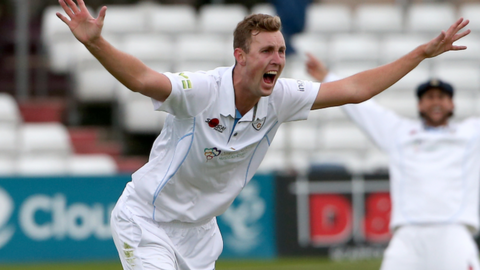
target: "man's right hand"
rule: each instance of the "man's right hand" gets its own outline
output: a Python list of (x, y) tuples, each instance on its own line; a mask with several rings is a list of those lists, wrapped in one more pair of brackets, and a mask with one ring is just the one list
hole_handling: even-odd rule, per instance
[(68, 18), (60, 13), (55, 13), (70, 29), (76, 38), (86, 46), (90, 45), (96, 41), (100, 37), (106, 12), (106, 6), (102, 7), (97, 18), (93, 18), (89, 12), (83, 0), (78, 0), (78, 6), (71, 0), (59, 0), (60, 4), (68, 16)]
[(471, 31), (469, 29), (459, 33), (469, 22), (469, 20), (464, 20), (462, 17), (453, 24), (450, 27), (446, 32), (442, 31), (439, 36), (438, 36), (429, 42), (423, 45), (425, 58), (431, 58), (439, 55), (445, 52), (450, 51), (464, 50), (468, 47), (455, 45), (453, 43), (469, 34)]

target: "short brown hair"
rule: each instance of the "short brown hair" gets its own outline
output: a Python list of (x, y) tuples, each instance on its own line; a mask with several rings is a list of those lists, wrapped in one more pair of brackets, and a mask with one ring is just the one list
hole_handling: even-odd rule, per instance
[(277, 16), (273, 16), (265, 14), (253, 14), (245, 17), (245, 19), (238, 23), (236, 28), (234, 32), (234, 40), (233, 44), (235, 49), (240, 48), (248, 54), (250, 46), (251, 40), (251, 36), (256, 35), (261, 32), (275, 32), (281, 30), (281, 19)]

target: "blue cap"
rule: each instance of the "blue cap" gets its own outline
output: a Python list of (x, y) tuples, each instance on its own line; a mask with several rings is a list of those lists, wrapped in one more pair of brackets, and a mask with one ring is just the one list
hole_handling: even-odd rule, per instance
[(451, 97), (453, 97), (454, 91), (454, 90), (451, 84), (445, 82), (434, 78), (435, 79), (431, 79), (428, 81), (419, 85), (416, 92), (418, 98), (420, 99), (422, 95), (426, 92), (431, 89), (437, 89), (441, 90), (446, 93)]

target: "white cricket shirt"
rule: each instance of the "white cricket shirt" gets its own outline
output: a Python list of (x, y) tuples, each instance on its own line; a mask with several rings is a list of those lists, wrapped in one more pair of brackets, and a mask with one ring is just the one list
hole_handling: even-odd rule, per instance
[(391, 229), (402, 225), (418, 224), (458, 223), (467, 225), (477, 232), (479, 224), (480, 141), (480, 118), (471, 118), (458, 123), (452, 123), (445, 127), (433, 128), (425, 127), (422, 121), (404, 118), (380, 106), (372, 100), (358, 104), (351, 104), (343, 106), (345, 111), (373, 140), (379, 147), (388, 153), (390, 160), (389, 166), (392, 204), (392, 218), (390, 224)]
[(176, 222), (199, 223), (205, 222), (223, 213), (253, 176), (260, 164), (279, 126), (282, 122), (306, 119), (319, 89), (319, 83), (289, 79), (278, 79), (272, 94), (267, 97), (262, 97), (256, 106), (242, 117), (233, 129), (236, 112), (232, 75), (233, 67), (224, 67), (206, 72), (184, 73), (176, 74), (166, 73), (172, 84), (172, 92), (165, 102), (153, 101), (155, 109), (170, 113), (161, 133), (155, 141), (147, 164), (134, 173), (123, 195), (129, 210), (136, 215), (152, 218), (159, 222)]

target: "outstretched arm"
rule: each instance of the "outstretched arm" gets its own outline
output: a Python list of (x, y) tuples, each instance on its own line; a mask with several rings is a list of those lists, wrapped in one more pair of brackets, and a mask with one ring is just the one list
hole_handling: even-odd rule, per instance
[[(381, 106), (371, 99), (370, 100), (357, 104), (348, 104), (340, 107), (358, 127), (367, 134), (370, 139), (380, 148), (389, 152), (392, 146), (392, 139), (391, 135), (394, 130), (400, 126), (403, 121), (403, 118), (387, 108)], [(307, 53), (308, 58), (306, 64), (307, 71), (317, 81), (326, 83), (341, 79), (328, 70), (321, 60), (318, 59), (312, 55)]]
[(59, 13), (56, 14), (70, 29), (74, 35), (99, 61), (114, 77), (131, 90), (145, 95), (160, 101), (164, 101), (168, 97), (171, 92), (172, 87), (168, 77), (149, 68), (138, 59), (130, 55), (116, 49), (101, 36), (101, 32), (107, 8), (102, 7), (97, 18), (93, 18), (87, 9), (83, 0), (78, 0), (78, 6), (71, 0), (59, 0), (60, 4), (69, 18)]
[(334, 106), (337, 106), (349, 103), (359, 103), (369, 99), (388, 88), (416, 67), (419, 63), (425, 59), (434, 57), (448, 51), (465, 50), (466, 46), (459, 46), (453, 45), (454, 42), (469, 34), (470, 30), (459, 33), (470, 21), (461, 18), (452, 25), (446, 32), (442, 31), (441, 34), (429, 42), (418, 47), (406, 55), (395, 61), (385, 65), (376, 68), (361, 72), (341, 80), (332, 82), (322, 83), (314, 103), (311, 109), (317, 109)]

